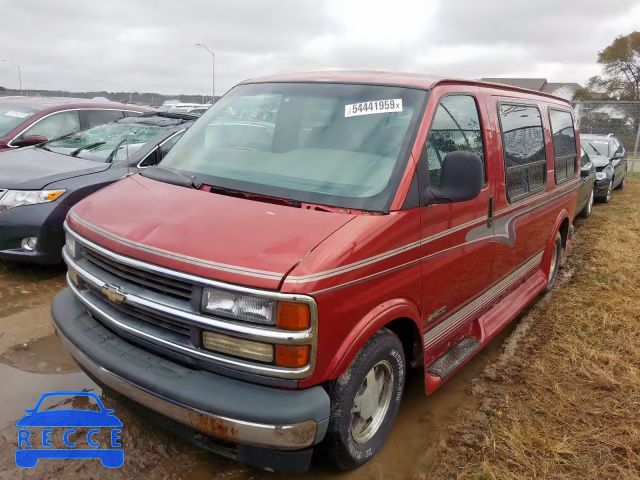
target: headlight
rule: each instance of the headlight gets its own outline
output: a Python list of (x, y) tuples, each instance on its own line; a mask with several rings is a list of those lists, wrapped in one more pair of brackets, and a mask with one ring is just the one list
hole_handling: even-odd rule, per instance
[(0, 200), (0, 212), (7, 210), (11, 208), (26, 205), (32, 205), (51, 202), (55, 200), (65, 193), (66, 190), (54, 190), (32, 191), (22, 191), (8, 190)]
[(257, 297), (238, 294), (228, 291), (205, 288), (203, 296), (203, 309), (207, 312), (251, 322), (269, 325), (275, 325), (276, 309), (276, 301)]
[(203, 294), (202, 308), (205, 312), (244, 321), (266, 325), (276, 326), (281, 329), (302, 331), (310, 328), (310, 310), (308, 305), (304, 303), (275, 301), (276, 300), (211, 288), (205, 288)]
[(75, 239), (72, 235), (67, 232), (65, 232), (66, 240), (66, 247), (67, 251), (72, 258), (76, 258), (76, 243)]
[(606, 178), (606, 174), (603, 172), (597, 172), (596, 175), (596, 180), (600, 181), (605, 179)]

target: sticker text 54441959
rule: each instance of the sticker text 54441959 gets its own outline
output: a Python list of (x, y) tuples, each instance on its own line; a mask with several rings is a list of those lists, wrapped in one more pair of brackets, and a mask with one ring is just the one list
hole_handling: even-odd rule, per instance
[(402, 99), (390, 99), (388, 100), (378, 100), (345, 105), (345, 117), (350, 117), (383, 113), (398, 112), (403, 112)]

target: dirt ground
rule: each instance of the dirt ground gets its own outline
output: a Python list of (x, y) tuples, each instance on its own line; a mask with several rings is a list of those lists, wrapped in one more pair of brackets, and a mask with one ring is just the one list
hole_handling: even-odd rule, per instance
[(414, 480), (455, 478), (460, 479), (640, 479), (640, 179), (628, 180), (627, 190), (615, 192), (611, 204), (595, 206), (592, 218), (587, 221), (578, 221), (578, 232), (559, 285), (528, 312), (505, 344), (503, 353), (496, 362), (491, 362), (469, 385), (470, 396), (447, 429), (448, 433), (434, 448), (425, 451), (415, 469)]
[[(0, 263), (0, 406), (0, 479), (27, 478), (140, 478), (163, 479), (171, 478), (244, 480), (294, 478), (290, 476), (253, 471), (233, 461), (221, 458), (185, 442), (154, 425), (145, 418), (107, 397), (78, 369), (53, 333), (48, 307), (54, 295), (65, 286), (63, 267), (40, 268)], [(534, 354), (545, 337), (538, 324), (540, 313), (555, 308), (559, 300), (553, 293), (540, 299), (430, 398), (426, 398), (419, 372), (409, 374), (402, 404), (394, 426), (383, 450), (373, 461), (358, 471), (340, 475), (325, 471), (315, 464), (305, 478), (314, 479), (337, 478), (360, 480), (422, 478), (456, 478), (468, 463), (481, 471), (486, 454), (485, 438), (490, 438), (493, 422), (508, 410), (509, 392), (521, 388), (517, 380), (509, 380), (510, 375), (528, 361), (529, 356)], [(18, 469), (13, 462), (17, 441), (16, 421), (21, 417), (25, 408), (32, 408), (42, 393), (56, 390), (84, 390), (98, 393), (108, 408), (113, 408), (124, 424), (122, 439), (125, 456), (123, 469), (105, 470), (98, 460), (42, 460), (34, 469)], [(559, 291), (572, 283), (571, 277), (587, 262), (582, 252), (586, 246), (577, 241), (570, 261), (563, 271)], [(583, 230), (594, 228), (606, 214), (608, 204), (595, 209), (594, 218), (578, 231), (578, 240)], [(635, 198), (639, 198), (640, 182), (635, 182), (632, 188), (615, 196), (613, 205), (635, 192)], [(499, 473), (481, 478), (502, 478)]]

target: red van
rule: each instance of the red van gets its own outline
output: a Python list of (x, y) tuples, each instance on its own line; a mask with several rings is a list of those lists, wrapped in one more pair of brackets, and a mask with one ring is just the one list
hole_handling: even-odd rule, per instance
[(328, 72), (277, 76), (246, 81), (231, 90), (196, 122), (159, 165), (106, 188), (77, 204), (67, 217), (67, 241), (64, 251), (70, 288), (57, 295), (51, 311), (58, 334), (77, 362), (101, 385), (179, 423), (207, 446), (257, 468), (305, 471), (314, 452), (335, 468), (348, 470), (368, 462), (381, 448), (401, 402), (406, 370), (411, 366), (424, 367), (425, 392), (430, 395), (474, 355), (539, 294), (553, 286), (561, 259), (571, 242), (579, 181), (577, 125), (570, 104), (556, 97), (509, 86), (409, 74)]

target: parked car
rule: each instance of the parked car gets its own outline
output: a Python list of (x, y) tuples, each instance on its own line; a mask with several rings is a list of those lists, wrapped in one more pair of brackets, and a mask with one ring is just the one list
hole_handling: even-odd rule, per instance
[(197, 107), (192, 107), (187, 109), (186, 112), (197, 116), (201, 116), (203, 114), (208, 110), (209, 106), (199, 106)]
[(131, 105), (124, 106), (120, 103), (101, 100), (93, 100), (70, 98), (30, 97), (0, 97), (0, 151), (34, 145), (78, 131), (120, 119), (132, 115), (139, 115), (153, 110), (148, 108)]
[(582, 146), (595, 164), (597, 181), (596, 186), (596, 198), (600, 199), (606, 203), (610, 201), (613, 189), (625, 189), (627, 168), (626, 152), (622, 144), (616, 137), (611, 134), (607, 135), (594, 135), (586, 134), (580, 136)]
[(595, 195), (596, 170), (594, 164), (582, 146), (580, 149), (581, 155), (581, 160), (580, 187), (578, 193), (578, 198), (576, 210), (582, 217), (587, 218), (591, 217)]
[(150, 113), (141, 116), (129, 117), (74, 133), (38, 146), (0, 153), (0, 259), (47, 264), (62, 262), (61, 251), (64, 242), (63, 223), (69, 209), (79, 201), (94, 192), (130, 174), (157, 163), (172, 147), (194, 120), (191, 115)]
[(157, 109), (157, 111), (178, 112), (185, 113), (192, 109), (197, 108), (206, 108), (208, 106), (194, 103), (172, 103), (163, 105)]
[[(379, 452), (392, 425), (402, 397), (406, 372), (411, 365), (423, 365), (426, 394), (431, 394), (468, 361), (541, 292), (553, 287), (562, 257), (571, 243), (579, 184), (578, 143), (571, 104), (554, 96), (507, 86), (410, 74), (329, 72), (278, 76), (248, 81), (235, 87), (204, 114), (159, 164), (83, 200), (68, 213), (65, 258), (69, 268), (69, 288), (56, 296), (51, 310), (58, 336), (74, 358), (97, 382), (187, 426), (221, 450), (258, 469), (305, 471), (314, 450), (338, 470), (361, 467)], [(277, 109), (269, 142), (256, 141), (254, 125), (236, 131), (239, 120), (229, 114), (267, 103)]]

